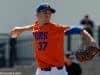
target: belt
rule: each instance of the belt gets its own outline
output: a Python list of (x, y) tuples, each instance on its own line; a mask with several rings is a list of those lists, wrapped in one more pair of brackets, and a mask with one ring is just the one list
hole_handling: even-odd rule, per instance
[[(51, 68), (53, 67), (49, 67), (45, 68), (39, 68), (43, 71), (51, 71)], [(61, 67), (55, 67), (59, 70), (63, 69), (63, 66), (59, 66)]]

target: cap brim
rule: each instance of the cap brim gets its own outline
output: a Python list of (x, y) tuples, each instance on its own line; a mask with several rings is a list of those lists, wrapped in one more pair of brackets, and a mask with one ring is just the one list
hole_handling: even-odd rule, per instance
[(43, 10), (48, 10), (52, 12), (50, 13), (55, 13), (56, 11), (56, 10), (52, 8), (49, 8), (45, 9), (37, 10), (38, 13), (42, 11)]
[(56, 11), (56, 10), (52, 8), (49, 10), (53, 13), (57, 12)]

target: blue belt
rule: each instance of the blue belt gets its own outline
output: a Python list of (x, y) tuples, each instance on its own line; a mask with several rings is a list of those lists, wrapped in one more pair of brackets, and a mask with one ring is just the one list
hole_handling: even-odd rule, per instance
[[(51, 71), (51, 68), (53, 67), (49, 67), (45, 68), (39, 68), (43, 71)], [(63, 69), (63, 66), (59, 66), (61, 67), (55, 67), (59, 70)]]

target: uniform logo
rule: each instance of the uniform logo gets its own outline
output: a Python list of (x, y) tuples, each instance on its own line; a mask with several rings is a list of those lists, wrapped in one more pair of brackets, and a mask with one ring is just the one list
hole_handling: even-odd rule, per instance
[(35, 38), (36, 41), (37, 39), (39, 47), (38, 50), (45, 50), (47, 46), (48, 42), (47, 43), (48, 36), (48, 32), (34, 32), (33, 34)]

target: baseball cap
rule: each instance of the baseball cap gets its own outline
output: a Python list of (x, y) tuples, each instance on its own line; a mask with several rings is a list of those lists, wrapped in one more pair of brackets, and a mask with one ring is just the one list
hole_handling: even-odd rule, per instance
[(47, 4), (42, 4), (40, 5), (39, 5), (36, 11), (39, 12), (42, 10), (49, 10), (53, 13), (55, 13), (57, 11), (49, 5)]

